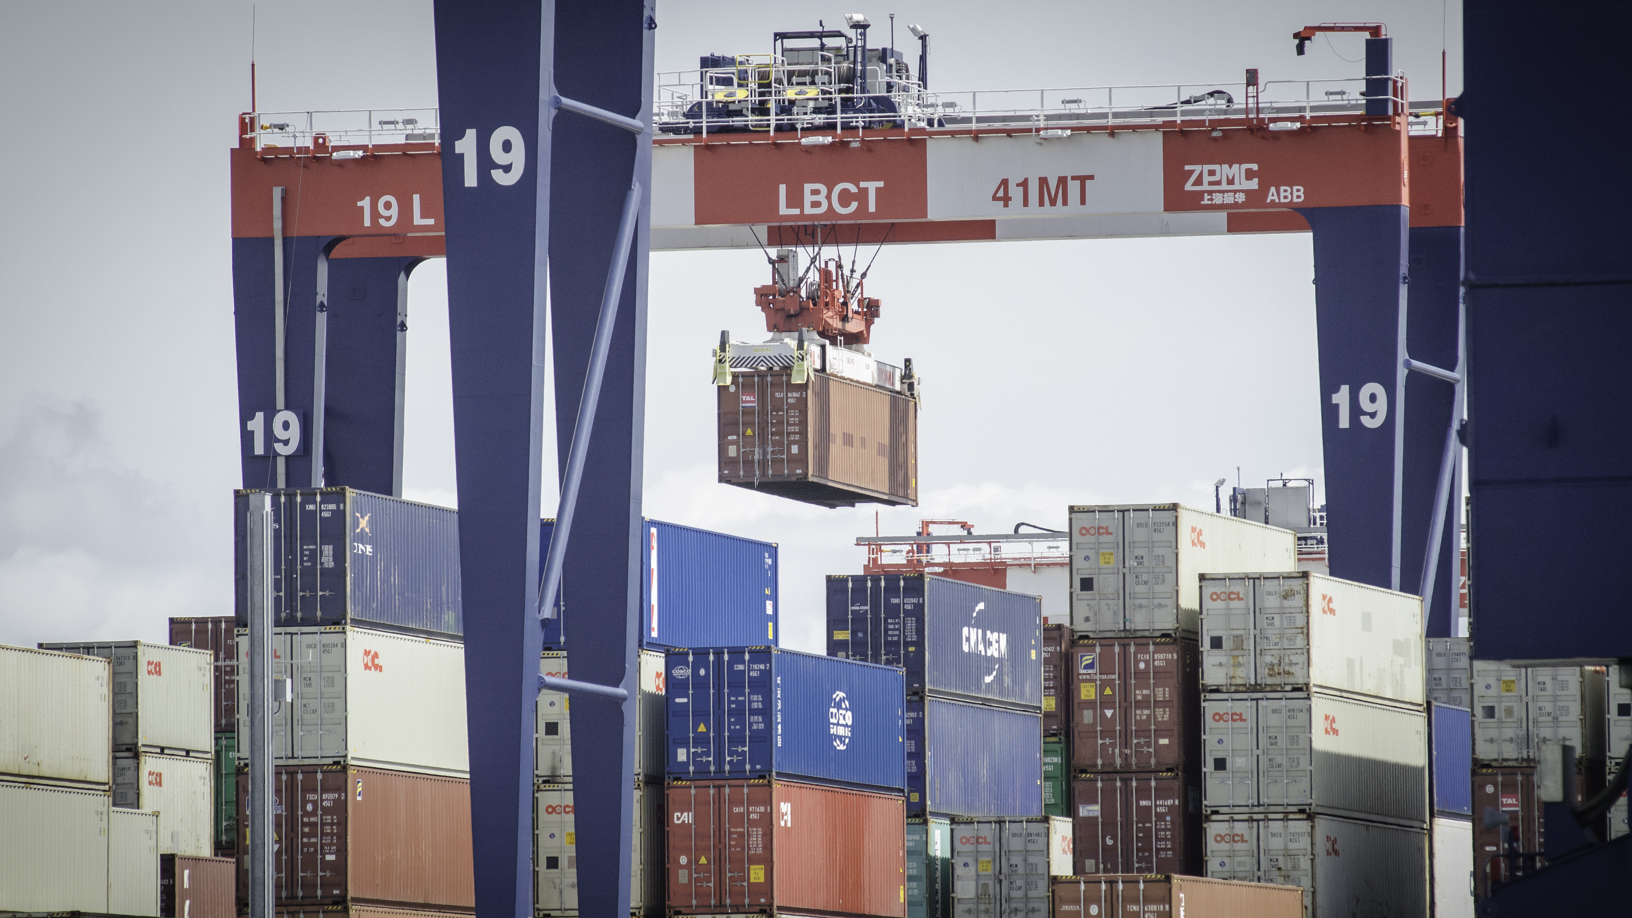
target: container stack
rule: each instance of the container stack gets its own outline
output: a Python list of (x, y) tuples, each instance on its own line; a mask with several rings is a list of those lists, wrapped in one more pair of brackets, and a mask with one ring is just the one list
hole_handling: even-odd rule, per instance
[(1292, 532), (1171, 504), (1076, 506), (1070, 507), (1072, 642), (1066, 657), (1065, 689), (1069, 696), (1070, 813), (1075, 823), (1076, 874), (1193, 874), (1201, 872), (1202, 829), (1197, 626), (1199, 614), (1198, 577), (1205, 573), (1294, 569), (1297, 543)]
[(1429, 856), (1430, 788), (1421, 600), (1417, 597), (1305, 572), (1200, 577), (1204, 793), (1208, 876), (1303, 887), (1310, 918), (1352, 914), (1427, 915), (1429, 910)]
[(1044, 624), (1043, 635), (1043, 806), (1045, 816), (1069, 817), (1071, 809), (1069, 798), (1070, 782), (1069, 729), (1071, 722), (1071, 679), (1068, 664), (1072, 634), (1069, 625), (1063, 624)]
[(238, 657), (236, 642), (236, 619), (231, 616), (169, 619), (169, 643), (173, 646), (188, 647), (209, 651), (212, 656), (212, 683), (214, 698), (214, 766), (212, 772), (213, 818), (213, 849), (216, 857), (231, 858), (236, 857), (237, 827), (236, 780)]
[(1429, 701), (1430, 755), (1433, 808), (1430, 843), (1433, 916), (1472, 916), (1474, 910), (1473, 887), (1474, 812), (1470, 776), (1472, 768), (1472, 724), (1470, 711), (1466, 708)]

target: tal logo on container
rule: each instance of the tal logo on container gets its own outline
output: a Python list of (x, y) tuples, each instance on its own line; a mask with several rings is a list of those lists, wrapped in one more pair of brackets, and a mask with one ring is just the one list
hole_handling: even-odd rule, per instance
[(842, 751), (846, 749), (852, 736), (853, 722), (853, 714), (846, 694), (842, 691), (835, 691), (832, 697), (828, 714), (832, 742), (835, 748)]

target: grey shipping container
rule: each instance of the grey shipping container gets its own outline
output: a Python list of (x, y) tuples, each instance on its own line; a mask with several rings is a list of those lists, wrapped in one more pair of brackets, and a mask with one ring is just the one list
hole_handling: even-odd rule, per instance
[(1078, 774), (1072, 782), (1072, 796), (1076, 865), (1078, 874), (1113, 873), (1197, 873), (1200, 864), (1202, 819), (1200, 792), (1190, 774), (1173, 772)]
[(952, 913), (952, 833), (950, 820), (943, 817), (915, 817), (907, 819), (905, 884), (906, 918), (946, 918)]
[(1429, 700), (1443, 704), (1459, 707), (1471, 707), (1471, 685), (1470, 640), (1465, 638), (1426, 638), (1426, 649), (1427, 688)]
[(907, 694), (926, 694), (1034, 711), (1042, 711), (1042, 623), (1040, 598), (924, 574), (890, 574), (882, 575), (830, 575), (827, 579), (827, 655), (905, 668)]
[[(637, 699), (637, 721), (635, 767), (637, 780), (661, 782), (664, 772), (664, 654), (642, 649), (639, 653), (639, 695)], [(535, 776), (537, 780), (550, 783), (570, 783), (572, 776), (571, 751), (572, 745), (569, 695), (544, 689), (539, 694), (536, 707), (536, 739)], [(545, 651), (541, 660), (541, 674), (570, 679), (567, 654), (562, 651)]]
[(114, 807), (109, 814), (107, 877), (108, 912), (119, 915), (157, 917), (160, 913), (160, 875), (157, 842), (159, 813)]
[(112, 749), (117, 752), (141, 749), (208, 758), (213, 754), (214, 722), (212, 686), (213, 666), (209, 651), (135, 641), (113, 642), (42, 643), (42, 649), (102, 657), (112, 662)]
[(907, 813), (980, 817), (1043, 815), (1042, 805), (1041, 714), (929, 697), (906, 700)]
[(1632, 687), (1624, 687), (1621, 683), (1621, 666), (1611, 666), (1606, 676), (1607, 757), (1617, 759), (1627, 757), (1632, 743)]
[(1473, 892), (1473, 825), (1472, 819), (1436, 815), (1432, 822), (1430, 840), (1433, 907), (1432, 914), (1437, 918), (1473, 918), (1475, 907)]
[(173, 646), (189, 647), (210, 651), (212, 655), (215, 722), (216, 732), (236, 730), (237, 676), (238, 656), (236, 648), (236, 619), (232, 616), (215, 617), (169, 618), (169, 643)]
[[(535, 787), (534, 828), (534, 918), (579, 915), (579, 903), (573, 786), (540, 782)], [(634, 790), (630, 892), (630, 913), (634, 915), (663, 913), (664, 790), (661, 784), (637, 784)]]
[(1209, 877), (1303, 887), (1308, 918), (1349, 918), (1362, 915), (1395, 918), (1425, 918), (1430, 913), (1427, 827), (1403, 827), (1318, 815), (1209, 816), (1206, 823), (1206, 872)]
[(226, 857), (201, 858), (176, 855), (162, 855), (160, 859), (160, 913), (163, 918), (233, 918), (236, 913), (235, 898), (236, 873), (234, 860)]
[(141, 752), (116, 755), (113, 761), (113, 802), (116, 807), (154, 811), (158, 812), (157, 841), (159, 853), (207, 856), (213, 853), (215, 818), (212, 788), (214, 766), (212, 760)]
[(960, 918), (1024, 918), (1047, 915), (1051, 877), (1072, 875), (1073, 869), (1071, 820), (1058, 817), (1041, 817), (1026, 819), (981, 820), (959, 819), (952, 821), (953, 853), (953, 911)]
[(0, 733), (0, 776), (7, 780), (60, 782), (105, 789), (111, 779), (111, 667), (107, 659), (0, 645), (0, 696), (7, 704)]
[[(283, 627), (356, 624), (395, 629), (459, 635), (462, 631), (456, 511), (347, 488), (271, 491), (275, 543), (273, 550), (274, 625)], [(238, 491), (235, 507), (236, 620), (246, 625), (248, 588), (245, 555), (248, 498), (259, 491)]]
[(0, 910), (19, 912), (55, 912), (78, 911), (106, 914), (108, 910), (108, 861), (111, 800), (107, 792), (22, 783), (0, 783)]
[(1208, 812), (1309, 811), (1367, 819), (1390, 820), (1421, 827), (1429, 817), (1427, 723), (1425, 713), (1318, 692), (1314, 693), (1222, 693), (1205, 696), (1202, 703), (1203, 723), (1204, 802)]
[(1596, 667), (1513, 667), (1490, 661), (1472, 662), (1472, 707), (1474, 723), (1474, 759), (1482, 764), (1522, 764), (1536, 761), (1540, 744), (1549, 742), (1573, 745), (1581, 757), (1604, 758), (1607, 721), (1604, 709), (1607, 693), (1603, 671)]

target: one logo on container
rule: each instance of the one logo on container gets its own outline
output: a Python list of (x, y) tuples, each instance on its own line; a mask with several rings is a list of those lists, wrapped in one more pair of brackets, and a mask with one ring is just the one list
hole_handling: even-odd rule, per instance
[(852, 736), (853, 722), (853, 713), (846, 694), (842, 691), (835, 691), (831, 700), (828, 715), (830, 734), (834, 747), (838, 750), (845, 750)]
[(985, 606), (983, 602), (977, 604), (971, 617), (971, 625), (962, 628), (962, 648), (964, 652), (997, 659), (990, 673), (983, 678), (983, 684), (991, 684), (1001, 667), (1001, 660), (1007, 657), (1007, 634), (1003, 632), (986, 630), (973, 623)]

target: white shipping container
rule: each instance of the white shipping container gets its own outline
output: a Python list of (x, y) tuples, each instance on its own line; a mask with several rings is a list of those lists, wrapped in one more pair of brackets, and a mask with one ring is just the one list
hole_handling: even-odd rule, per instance
[(1306, 915), (1310, 918), (1351, 918), (1355, 916), (1387, 916), (1391, 918), (1426, 918), (1429, 912), (1429, 879), (1427, 830), (1315, 815), (1225, 816), (1208, 816), (1205, 829), (1206, 875), (1212, 878), (1300, 886), (1304, 889)]
[[(1484, 763), (1534, 763), (1540, 743), (1560, 743), (1575, 746), (1578, 755), (1601, 754), (1615, 755), (1615, 723), (1599, 709), (1607, 704), (1611, 715), (1619, 708), (1608, 698), (1605, 675), (1597, 667), (1513, 667), (1494, 662), (1473, 660), (1472, 666), (1474, 735), (1474, 759)], [(1610, 731), (1608, 750), (1599, 750), (1604, 730)]]
[(1297, 570), (1296, 536), (1293, 532), (1245, 520), (1195, 510), (1175, 504), (1077, 506), (1069, 508), (1072, 550), (1070, 579), (1072, 628), (1077, 631), (1106, 636), (1125, 634), (1196, 634), (1199, 609), (1198, 578), (1201, 574)]
[(112, 663), (112, 743), (116, 752), (140, 748), (207, 757), (212, 756), (215, 727), (213, 692), (213, 654), (206, 650), (134, 641), (41, 644), (42, 648), (106, 658)]
[(107, 659), (0, 645), (0, 697), (7, 707), (0, 719), (0, 774), (12, 780), (73, 782), (106, 787), (111, 779), (111, 665)]
[(159, 818), (157, 813), (114, 807), (110, 812), (108, 840), (108, 867), (107, 882), (108, 912), (117, 915), (157, 917), (159, 913), (160, 864), (157, 843)]
[(1426, 643), (1427, 652), (1428, 699), (1433, 702), (1460, 707), (1472, 708), (1470, 652), (1469, 638), (1427, 638)]
[[(1629, 817), (1628, 794), (1624, 791), (1620, 798), (1611, 808), (1609, 812), (1609, 835), (1611, 839), (1618, 838), (1629, 833)], [(1609, 760), (1608, 767), (1608, 776), (1613, 777), (1619, 768), (1622, 760), (1618, 757)]]
[(1535, 761), (1535, 746), (1528, 725), (1528, 698), (1525, 670), (1490, 661), (1473, 661), (1471, 670), (1473, 702), (1471, 707), (1474, 725), (1474, 760), (1480, 763), (1522, 763)]
[(134, 755), (116, 755), (113, 764), (113, 802), (115, 807), (158, 812), (157, 841), (159, 853), (210, 857), (213, 853), (213, 833), (212, 760), (142, 752)]
[[(277, 762), (337, 762), (459, 777), (468, 775), (463, 645), (457, 641), (343, 626), (278, 629), (273, 633), (274, 680), (285, 680), (289, 700), (274, 705), (274, 756)], [(247, 632), (239, 630), (240, 673), (247, 675)], [(239, 706), (239, 735), (247, 735), (247, 706)]]
[(1047, 915), (1050, 877), (1073, 875), (1073, 821), (1062, 817), (1031, 817), (1006, 819), (952, 819), (951, 824), (952, 846), (953, 914), (959, 918), (1024, 918)]
[[(535, 787), (535, 847), (533, 858), (536, 873), (534, 890), (535, 916), (573, 916), (579, 914), (573, 794), (571, 785), (540, 783)], [(664, 792), (662, 784), (636, 785), (635, 792), (635, 817), (632, 834), (630, 913), (661, 912), (664, 900)]]
[(1473, 825), (1470, 819), (1436, 816), (1433, 821), (1431, 837), (1431, 852), (1433, 911), (1434, 918), (1473, 918), (1475, 911), (1473, 892)]
[(1424, 712), (1321, 693), (1226, 693), (1202, 696), (1204, 805), (1209, 813), (1307, 810), (1366, 819), (1383, 819), (1419, 826), (1425, 825), (1429, 815), (1427, 720)]
[(1281, 574), (1205, 575), (1200, 578), (1201, 608), (1202, 687), (1207, 691), (1273, 691), (1322, 689), (1381, 698), (1416, 706), (1426, 703), (1421, 599), (1415, 596), (1305, 572)]
[(1621, 687), (1619, 666), (1611, 666), (1606, 676), (1607, 756), (1617, 759), (1627, 756), (1628, 747), (1632, 745), (1632, 688)]
[(108, 913), (108, 836), (111, 801), (108, 792), (19, 783), (0, 783), (0, 911), (35, 912), (79, 911)]
[[(637, 700), (637, 720), (635, 770), (637, 780), (662, 781), (665, 767), (664, 724), (664, 691), (665, 677), (664, 654), (642, 649), (639, 653), (639, 694)], [(570, 708), (567, 694), (558, 692), (540, 691), (537, 704), (535, 778), (557, 784), (570, 782), (572, 776)], [(540, 673), (569, 679), (567, 653), (561, 651), (544, 651)]]

